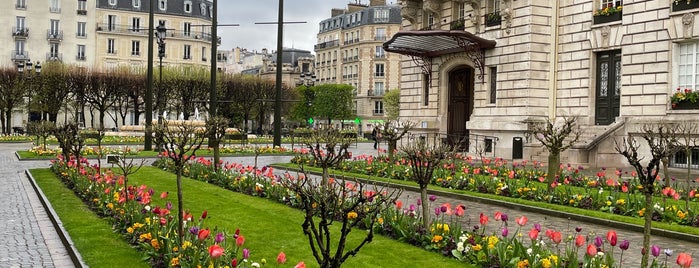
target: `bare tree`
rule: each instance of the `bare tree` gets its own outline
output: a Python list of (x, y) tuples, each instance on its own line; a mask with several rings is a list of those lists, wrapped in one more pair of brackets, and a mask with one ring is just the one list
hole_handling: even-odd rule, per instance
[(393, 120), (389, 119), (384, 122), (380, 127), (381, 140), (386, 140), (388, 145), (388, 156), (391, 163), (394, 158), (394, 155), (397, 148), (397, 142), (405, 136), (408, 132), (414, 128), (416, 124), (410, 121), (405, 121)]
[[(638, 150), (640, 146), (634, 137), (630, 135), (620, 143), (616, 140), (615, 145), (616, 151), (625, 157), (631, 166), (635, 169), (638, 174), (640, 183), (643, 187), (642, 191), (645, 197), (644, 233), (643, 246), (644, 250), (649, 250), (653, 209), (653, 194), (655, 190), (654, 183), (660, 170), (660, 163), (662, 159), (668, 156), (675, 150), (676, 142), (676, 128), (668, 124), (661, 124), (653, 125), (647, 124), (642, 127), (641, 136), (648, 144), (650, 151), (650, 158), (645, 168), (641, 163), (644, 157), (639, 156)], [(648, 267), (648, 254), (643, 254), (642, 259), (641, 267)]]
[(168, 121), (164, 121), (163, 125), (155, 127), (156, 136), (161, 138), (167, 155), (174, 163), (177, 180), (178, 214), (178, 233), (180, 237), (184, 236), (183, 221), (183, 204), (182, 187), (181, 183), (182, 179), (182, 175), (186, 162), (195, 155), (196, 151), (200, 148), (206, 136), (206, 131), (200, 127), (195, 126), (192, 122), (188, 121), (180, 122), (179, 124), (171, 126)]
[(350, 156), (349, 155), (348, 148), (352, 142), (352, 138), (343, 136), (339, 131), (331, 128), (316, 130), (308, 137), (303, 140), (304, 144), (309, 148), (309, 152), (315, 161), (315, 165), (323, 169), (322, 181), (324, 184), (328, 184), (329, 175), (328, 170)]
[(79, 134), (79, 129), (77, 124), (73, 123), (70, 123), (56, 128), (54, 135), (57, 139), (62, 150), (62, 154), (65, 160), (69, 162), (71, 155), (74, 156), (78, 165), (80, 164), (81, 152), (84, 145), (84, 140)]
[(134, 158), (127, 160), (126, 157), (126, 153), (124, 152), (117, 158), (116, 164), (120, 172), (124, 179), (123, 195), (128, 199), (129, 194), (127, 193), (128, 189), (128, 176), (137, 172), (143, 167), (145, 163), (145, 159), (141, 159), (140, 163), (134, 163)]
[(26, 83), (22, 83), (19, 78), (19, 74), (16, 69), (10, 69), (4, 68), (0, 70), (0, 117), (2, 124), (3, 133), (10, 134), (12, 123), (12, 112), (16, 107), (24, 102), (23, 98), (26, 96), (26, 88), (25, 90)]
[(217, 145), (213, 147), (214, 153), (214, 170), (218, 171), (219, 167), (220, 155), (220, 147), (221, 141), (225, 135), (225, 132), (229, 124), (229, 120), (224, 117), (214, 116), (216, 117), (210, 117), (206, 122), (206, 128), (208, 133), (208, 137), (215, 139), (214, 145)]
[[(667, 170), (667, 162), (669, 162), (669, 157), (677, 152), (683, 152), (685, 156), (687, 162), (686, 171), (686, 178), (687, 188), (691, 183), (691, 167), (693, 163), (692, 155), (692, 151), (699, 143), (699, 138), (698, 134), (699, 128), (697, 125), (697, 122), (687, 121), (686, 122), (680, 123), (677, 127), (677, 141), (676, 152), (670, 152), (670, 155), (663, 160), (664, 170)], [(689, 208), (689, 199), (687, 197), (685, 206), (688, 211)], [(666, 174), (666, 186), (669, 186), (669, 180)]]
[(549, 153), (548, 158), (547, 184), (551, 185), (558, 174), (559, 176), (560, 157), (561, 153), (574, 145), (579, 140), (580, 134), (579, 128), (576, 123), (577, 119), (576, 117), (563, 117), (562, 122), (557, 122), (547, 119), (545, 123), (539, 124), (533, 124), (531, 129), (529, 131), (546, 148)]
[[(307, 176), (296, 179), (285, 179), (281, 182), (299, 197), (304, 213), (303, 232), (307, 237), (314, 256), (321, 268), (339, 267), (350, 257), (356, 255), (362, 247), (373, 240), (374, 232), (374, 226), (382, 211), (386, 210), (400, 196), (400, 191), (374, 187), (370, 189), (362, 183), (341, 181), (321, 182)], [(366, 235), (360, 243), (351, 247), (347, 245), (347, 237), (355, 227), (364, 227)], [(336, 222), (340, 223), (339, 238), (333, 237), (334, 232), (330, 227)]]
[(27, 129), (29, 133), (31, 133), (37, 137), (36, 145), (42, 145), (42, 149), (46, 151), (47, 137), (54, 133), (56, 127), (54, 123), (46, 120), (41, 121), (29, 122), (27, 125)]
[[(447, 144), (440, 142), (429, 144), (423, 140), (417, 140), (406, 145), (401, 148), (401, 149), (406, 155), (412, 169), (412, 180), (418, 183), (420, 190), (422, 204), (427, 204), (428, 204), (427, 187), (432, 180), (434, 169), (440, 166), (440, 162), (453, 154), (455, 148)], [(422, 208), (422, 223), (424, 228), (429, 227), (429, 206), (423, 205)]]

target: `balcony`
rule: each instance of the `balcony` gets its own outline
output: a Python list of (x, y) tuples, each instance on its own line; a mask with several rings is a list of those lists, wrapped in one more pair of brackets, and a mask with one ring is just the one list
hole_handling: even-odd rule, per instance
[(496, 26), (502, 25), (501, 24), (501, 16), (499, 12), (500, 11), (494, 11), (496, 12), (489, 13), (485, 15), (485, 23), (487, 27)]
[(62, 53), (47, 53), (46, 56), (46, 61), (62, 61)]
[(354, 62), (359, 60), (358, 57), (359, 56), (355, 56), (351, 57), (343, 58), (343, 63), (347, 63)]
[(87, 10), (77, 10), (77, 15), (87, 15)]
[(334, 41), (330, 41), (321, 43), (314, 45), (314, 49), (316, 50), (329, 48), (339, 46), (339, 40), (332, 40)]
[(386, 58), (386, 54), (384, 53), (380, 54), (376, 54), (375, 57), (377, 59), (384, 59)]
[(51, 13), (61, 13), (61, 8), (59, 7), (49, 7), (50, 14)]
[(16, 9), (26, 9), (26, 3), (24, 2), (20, 2), (22, 3), (16, 3), (15, 6)]
[(370, 89), (369, 91), (368, 89), (367, 96), (380, 97), (382, 97), (384, 94), (385, 93), (383, 89), (378, 90), (374, 90)]
[(85, 61), (86, 59), (85, 55), (77, 55), (76, 58), (77, 61)]
[(451, 22), (450, 23), (450, 30), (464, 30), (465, 28), (465, 19), (461, 18), (463, 19), (458, 19)]
[(11, 59), (14, 61), (18, 61), (29, 60), (29, 56), (27, 51), (22, 51), (14, 50), (13, 52), (12, 50)]
[(385, 75), (385, 73), (383, 72), (375, 72), (374, 76), (377, 77), (384, 77)]
[(25, 27), (13, 27), (12, 32), (12, 36), (16, 38), (23, 39), (28, 37), (28, 35), (29, 29)]
[(48, 41), (53, 42), (58, 42), (62, 41), (63, 37), (63, 31), (56, 31), (48, 30), (47, 33), (47, 37)]
[(387, 40), (387, 36), (383, 35), (378, 35), (380, 36), (375, 36), (374, 40), (377, 41), (385, 41)]

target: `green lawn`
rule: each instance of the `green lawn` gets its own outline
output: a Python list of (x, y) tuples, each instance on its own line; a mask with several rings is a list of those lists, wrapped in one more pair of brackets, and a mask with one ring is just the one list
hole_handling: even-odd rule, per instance
[[(17, 152), (21, 160), (46, 160), (55, 159), (57, 155), (37, 155), (36, 153), (24, 150), (18, 151)], [(150, 158), (158, 156), (158, 152), (152, 151), (140, 151), (135, 154), (130, 154), (125, 157), (129, 158)], [(239, 156), (254, 156), (254, 153), (240, 152), (242, 153), (221, 153), (220, 156), (222, 157)], [(199, 149), (196, 153), (197, 156), (209, 157), (213, 157), (213, 152), (205, 149), (203, 150)], [(269, 155), (293, 155), (293, 152), (286, 152), (282, 153), (261, 153), (262, 156)], [(91, 159), (97, 158), (97, 155), (88, 155), (84, 157)]]
[[(306, 239), (302, 232), (301, 225), (303, 218), (302, 212), (273, 201), (232, 192), (210, 184), (184, 178), (183, 183), (185, 208), (196, 215), (204, 210), (208, 210), (207, 225), (220, 227), (232, 231), (239, 228), (246, 239), (245, 246), (251, 249), (252, 259), (258, 261), (264, 258), (271, 264), (275, 261), (277, 254), (281, 251), (285, 252), (289, 261), (290, 267), (303, 260), (310, 267), (317, 267)], [(376, 236), (373, 241), (362, 249), (357, 256), (348, 259), (343, 267), (471, 267), (452, 259), (397, 241), (380, 236)], [(170, 192), (169, 200), (176, 204), (176, 190), (175, 177), (170, 173), (151, 167), (143, 167), (139, 173), (131, 176), (128, 182), (136, 184), (146, 184), (159, 192), (166, 191)], [(41, 181), (53, 181), (54, 185), (46, 185), (46, 187), (59, 188), (65, 192), (68, 192), (53, 175), (44, 170), (34, 170), (33, 174), (42, 177)], [(356, 229), (349, 245), (356, 244), (359, 240), (359, 235), (366, 231)], [(73, 231), (74, 240), (84, 240), (87, 234)], [(75, 209), (73, 213), (81, 213), (85, 218), (93, 214), (83, 209)], [(98, 257), (83, 251), (93, 250), (84, 248), (85, 244), (78, 248), (83, 255)], [(107, 222), (97, 219), (105, 228), (109, 229)], [(116, 258), (138, 258), (140, 257), (124, 255)], [(88, 243), (87, 246), (101, 247), (96, 244)], [(82, 226), (93, 226), (97, 224), (93, 222)], [(111, 239), (118, 240), (118, 236), (112, 234)], [(108, 267), (99, 265), (90, 265), (94, 267)]]
[(96, 216), (72, 191), (66, 188), (49, 169), (35, 169), (30, 171), (39, 186), (50, 201), (52, 206), (58, 215), (71, 238), (87, 265), (91, 267), (149, 267), (149, 265), (141, 260), (144, 256), (138, 251), (130, 246), (120, 235), (113, 232), (109, 222)]

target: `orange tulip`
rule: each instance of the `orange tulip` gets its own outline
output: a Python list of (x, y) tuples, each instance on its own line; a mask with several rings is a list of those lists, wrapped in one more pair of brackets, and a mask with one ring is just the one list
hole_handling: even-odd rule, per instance
[(304, 262), (302, 262), (304, 261), (300, 262), (296, 265), (295, 264), (294, 268), (306, 268), (306, 266)]
[(692, 261), (692, 257), (688, 254), (683, 252), (678, 255), (676, 262), (679, 266), (683, 268), (687, 268), (691, 267)]
[(209, 237), (210, 231), (207, 229), (203, 229), (198, 232), (198, 239), (200, 240), (204, 240)]

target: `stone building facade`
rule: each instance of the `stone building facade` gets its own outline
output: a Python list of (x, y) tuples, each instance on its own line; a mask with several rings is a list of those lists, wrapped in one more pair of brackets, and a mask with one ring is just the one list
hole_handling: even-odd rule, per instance
[[(348, 84), (353, 86), (356, 90), (355, 105), (357, 117), (361, 120), (360, 131), (370, 132), (374, 124), (382, 121), (384, 117), (384, 108), (382, 97), (389, 90), (398, 89), (400, 85), (400, 55), (385, 53), (382, 46), (385, 41), (389, 39), (401, 29), (400, 5), (387, 5), (385, 0), (371, 0), (368, 4), (350, 3), (346, 9), (333, 9), (331, 17), (320, 22), (319, 27), (318, 42), (315, 46), (316, 58), (316, 75), (319, 83)], [(355, 120), (347, 120), (349, 124)]]
[[(699, 109), (685, 109), (671, 105), (670, 100), (677, 88), (699, 90), (699, 24), (694, 23), (699, 1), (649, 0), (598, 0), (576, 1), (518, 0), (402, 0), (403, 29), (383, 45), (386, 51), (402, 54), (401, 117), (418, 123), (419, 128), (415, 132), (422, 135), (436, 135), (450, 141), (469, 140), (464, 144), (472, 152), (512, 159), (545, 159), (545, 151), (535, 139), (527, 134), (532, 124), (549, 119), (576, 117), (580, 126), (581, 139), (575, 146), (564, 153), (562, 162), (602, 167), (627, 166), (626, 161), (614, 151), (615, 140), (639, 133), (639, 127), (650, 123), (699, 121)], [(687, 159), (679, 155), (672, 160), (679, 165)], [(694, 162), (699, 162), (699, 151), (694, 150)]]

